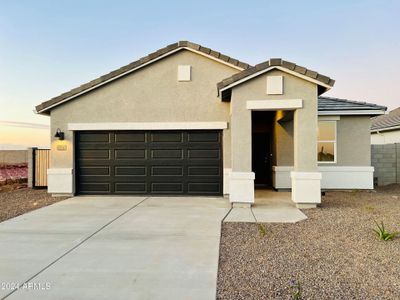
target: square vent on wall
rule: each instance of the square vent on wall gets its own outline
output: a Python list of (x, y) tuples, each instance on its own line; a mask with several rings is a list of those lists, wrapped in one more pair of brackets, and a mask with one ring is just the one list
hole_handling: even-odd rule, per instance
[(191, 66), (189, 65), (179, 65), (178, 68), (178, 81), (191, 81)]

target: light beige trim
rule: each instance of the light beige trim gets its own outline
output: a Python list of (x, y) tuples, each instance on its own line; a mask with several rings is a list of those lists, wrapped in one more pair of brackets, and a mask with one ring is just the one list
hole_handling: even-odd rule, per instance
[(381, 115), (385, 114), (385, 111), (383, 110), (354, 110), (342, 111), (338, 110), (340, 111), (319, 111), (318, 114), (319, 116), (328, 115)]
[(228, 128), (228, 122), (127, 122), (125, 123), (68, 123), (68, 130), (72, 131), (89, 130), (191, 130), (224, 129)]
[(300, 108), (304, 107), (303, 106), (303, 100), (301, 99), (289, 99), (285, 100), (250, 100), (246, 102), (246, 108), (249, 110), (259, 110), (263, 111), (268, 110), (292, 110)]
[(318, 121), (338, 121), (340, 120), (340, 116), (319, 116), (318, 119)]
[(305, 80), (327, 88), (327, 90), (331, 89), (332, 87), (322, 82), (304, 75), (298, 73), (287, 69), (280, 66), (272, 66), (268, 68), (260, 71), (244, 78), (233, 83), (225, 87), (220, 90), (221, 92), (225, 90), (229, 89), (246, 81), (270, 71), (274, 69), (277, 69), (287, 73)]

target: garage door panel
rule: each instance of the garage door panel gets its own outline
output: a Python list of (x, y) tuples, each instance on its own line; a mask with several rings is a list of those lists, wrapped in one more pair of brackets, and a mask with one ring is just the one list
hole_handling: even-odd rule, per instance
[(189, 182), (188, 185), (188, 193), (195, 194), (215, 194), (220, 193), (220, 188), (221, 188), (220, 184), (213, 182), (215, 183), (203, 183), (193, 182)]
[(218, 149), (189, 149), (188, 152), (188, 158), (191, 159), (212, 159), (219, 160), (220, 158), (220, 150)]
[(130, 193), (144, 194), (147, 192), (146, 187), (146, 183), (144, 182), (142, 183), (115, 183), (115, 193), (121, 193), (132, 194)]
[(97, 183), (90, 182), (92, 183), (80, 183), (79, 186), (79, 190), (84, 191), (86, 192), (84, 193), (98, 194), (105, 193), (109, 193), (111, 192), (110, 187), (110, 183), (103, 183), (95, 182)]
[(155, 142), (162, 143), (162, 142), (167, 143), (182, 143), (183, 141), (183, 133), (181, 132), (153, 132), (155, 133), (150, 133), (150, 138), (151, 142)]
[(151, 151), (151, 158), (154, 159), (183, 159), (183, 150), (181, 149), (154, 149), (152, 150)]
[(83, 176), (102, 176), (106, 175), (109, 176), (110, 174), (110, 170), (109, 166), (87, 166), (85, 167), (81, 167), (80, 170), (80, 175)]
[(80, 132), (78, 140), (79, 142), (88, 143), (95, 143), (93, 142), (100, 143), (107, 143), (107, 145), (110, 141), (110, 134), (108, 133), (102, 133), (98, 132), (94, 133), (83, 133), (85, 132), (81, 133)]
[(183, 183), (179, 182), (154, 182), (152, 183), (151, 184), (151, 190), (150, 192), (154, 193), (173, 194), (183, 194)]
[(184, 171), (184, 167), (182, 166), (151, 166), (151, 175), (154, 176), (183, 176)]
[(115, 166), (115, 176), (146, 176), (146, 167), (140, 166)]
[(173, 194), (220, 195), (222, 191), (222, 156), (221, 131), (178, 131), (121, 131), (99, 132), (77, 132), (76, 143), (77, 192), (84, 194)]
[(218, 166), (188, 166), (188, 176), (220, 176), (220, 167)]
[(114, 154), (115, 160), (126, 159), (146, 159), (146, 149), (142, 148), (144, 149), (120, 149), (114, 150)]
[(146, 140), (146, 136), (145, 132), (116, 132), (114, 138), (115, 143), (126, 143), (139, 142), (143, 142), (143, 144)]
[(189, 132), (188, 135), (188, 142), (198, 142), (196, 143), (205, 142), (219, 142), (220, 140), (220, 134), (217, 132), (202, 132), (198, 131), (200, 132)]
[(102, 149), (82, 149), (80, 152), (80, 159), (85, 160), (106, 159), (110, 159), (110, 150)]

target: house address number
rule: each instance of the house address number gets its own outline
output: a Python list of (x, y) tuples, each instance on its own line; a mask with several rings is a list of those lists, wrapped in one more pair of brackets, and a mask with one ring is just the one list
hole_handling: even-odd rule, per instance
[(57, 148), (55, 148), (59, 151), (66, 151), (67, 149), (67, 145), (57, 145)]

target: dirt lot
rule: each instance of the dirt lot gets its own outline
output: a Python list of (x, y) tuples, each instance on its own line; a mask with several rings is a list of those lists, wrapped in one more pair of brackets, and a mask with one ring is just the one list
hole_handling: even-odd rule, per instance
[[(300, 286), (302, 299), (400, 299), (400, 236), (389, 242), (379, 241), (373, 231), (375, 221), (383, 221), (389, 231), (400, 231), (400, 186), (389, 186), (376, 191), (328, 192), (323, 198), (321, 208), (304, 211), (309, 219), (295, 224), (266, 224), (267, 234), (262, 238), (256, 224), (236, 223), (225, 223), (222, 230), (217, 295), (218, 299), (291, 299)], [(299, 286), (290, 288), (294, 281)]]
[(35, 190), (27, 188), (26, 189), (26, 185), (16, 184), (6, 185), (0, 186), (0, 222), (17, 216), (36, 209), (49, 205), (62, 200), (66, 199), (66, 197), (52, 197), (46, 192), (48, 191), (43, 189), (39, 190)]

